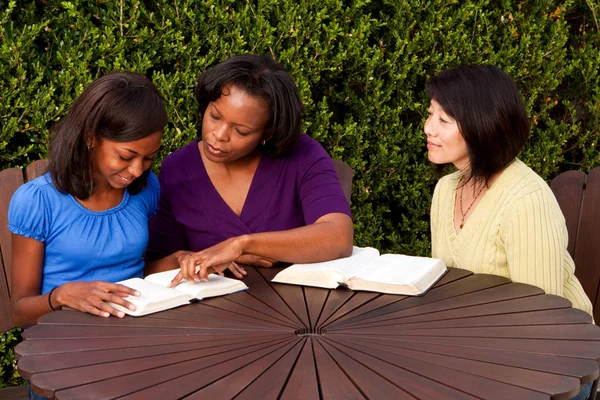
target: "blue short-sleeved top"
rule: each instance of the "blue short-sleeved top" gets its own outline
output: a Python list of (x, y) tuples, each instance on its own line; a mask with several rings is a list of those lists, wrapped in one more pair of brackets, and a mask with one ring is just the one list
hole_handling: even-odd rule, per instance
[[(144, 262), (142, 257), (148, 241), (148, 221), (154, 214), (158, 205), (159, 185), (157, 177), (150, 171), (147, 181), (147, 185), (138, 195), (131, 195), (126, 191), (120, 205), (105, 211), (97, 212), (85, 208), (71, 195), (59, 192), (52, 183), (49, 172), (21, 186), (14, 194), (9, 205), (8, 227), (11, 232), (43, 242), (45, 246), (42, 286), (42, 294), (66, 282), (99, 280), (114, 282), (143, 275)], [(12, 268), (20, 268), (17, 264)]]

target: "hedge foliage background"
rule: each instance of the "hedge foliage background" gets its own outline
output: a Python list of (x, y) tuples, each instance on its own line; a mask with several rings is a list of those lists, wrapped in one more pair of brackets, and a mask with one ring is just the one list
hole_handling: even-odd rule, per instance
[[(547, 180), (568, 169), (588, 170), (599, 165), (600, 79), (599, 0), (536, 1), (482, 0), (257, 0), (145, 0), (0, 1), (0, 168), (22, 166), (47, 155), (48, 132), (88, 83), (100, 75), (115, 70), (131, 70), (146, 73), (165, 96), (170, 119), (164, 138), (161, 158), (196, 137), (193, 89), (195, 77), (211, 64), (240, 53), (267, 53), (279, 60), (295, 78), (307, 110), (304, 130), (322, 143), (332, 156), (349, 164), (355, 172), (352, 200), (356, 243), (409, 254), (429, 255), (428, 209), (434, 184), (432, 169), (427, 160), (423, 124), (427, 108), (423, 84), (428, 77), (444, 69), (464, 63), (493, 63), (504, 69), (520, 87), (533, 125), (531, 139), (520, 157)], [(6, 367), (13, 359), (0, 348), (0, 387), (11, 382), (13, 371)], [(18, 331), (0, 337), (4, 343)]]

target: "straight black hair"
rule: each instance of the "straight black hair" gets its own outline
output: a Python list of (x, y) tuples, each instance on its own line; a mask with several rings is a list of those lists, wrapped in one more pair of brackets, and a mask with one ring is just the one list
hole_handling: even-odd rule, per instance
[(431, 99), (437, 101), (446, 113), (456, 121), (467, 146), (470, 163), (470, 172), (462, 180), (463, 185), (472, 179), (476, 182), (483, 182), (487, 185), (492, 175), (502, 170), (516, 158), (529, 136), (530, 125), (522, 98), (513, 80), (501, 69), (492, 65), (470, 65), (457, 67), (442, 72), (426, 81), (426, 90)]
[(202, 118), (210, 102), (214, 101), (221, 97), (223, 88), (227, 85), (231, 85), (245, 92), (252, 97), (256, 97), (267, 103), (269, 115), (263, 138), (267, 143), (261, 149), (274, 157), (282, 157), (291, 153), (296, 146), (301, 130), (301, 122), (304, 110), (298, 90), (293, 80), (285, 68), (270, 57), (265, 55), (239, 55), (230, 58), (208, 69), (198, 77), (195, 93), (199, 105), (198, 114), (198, 137), (201, 137), (202, 125)]
[[(116, 142), (128, 142), (138, 140), (164, 129), (167, 121), (167, 113), (160, 94), (150, 80), (142, 74), (130, 72), (116, 72), (102, 76), (91, 83), (75, 101), (65, 116), (52, 131), (49, 152), (49, 169), (53, 183), (59, 191), (70, 194), (80, 199), (86, 199), (92, 194), (94, 185), (92, 173), (91, 152), (89, 146), (93, 137)], [(127, 186), (130, 194), (137, 194), (145, 187), (148, 170)]]

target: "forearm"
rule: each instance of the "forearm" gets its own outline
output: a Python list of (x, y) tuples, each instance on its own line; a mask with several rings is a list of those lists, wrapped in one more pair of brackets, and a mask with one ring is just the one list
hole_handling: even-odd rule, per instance
[(154, 273), (170, 270), (176, 269), (180, 267), (178, 259), (179, 256), (184, 253), (189, 253), (185, 251), (179, 251), (170, 255), (157, 260), (150, 261), (146, 261), (144, 269), (144, 275), (147, 276)]
[(240, 237), (244, 254), (251, 254), (273, 260), (292, 263), (305, 263), (326, 261), (349, 256), (352, 252), (353, 235), (352, 220), (346, 215), (340, 214), (335, 218), (327, 218), (323, 220), (319, 220), (313, 224), (284, 231), (259, 233), (246, 235)]
[[(13, 301), (12, 306), (12, 321), (15, 326), (25, 327), (33, 325), (37, 322), (40, 317), (49, 312), (52, 311), (49, 304), (49, 293), (41, 295), (36, 295), (24, 297)], [(60, 306), (57, 304), (53, 293), (52, 300), (52, 305), (56, 310)]]

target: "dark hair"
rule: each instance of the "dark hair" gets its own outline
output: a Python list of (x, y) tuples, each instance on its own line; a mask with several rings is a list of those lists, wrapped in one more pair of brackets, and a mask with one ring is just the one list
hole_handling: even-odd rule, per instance
[(522, 98), (513, 80), (501, 69), (492, 65), (469, 65), (446, 70), (429, 79), (426, 84), (426, 89), (429, 96), (440, 104), (446, 113), (456, 121), (467, 146), (470, 163), (470, 172), (462, 182), (464, 184), (472, 179), (487, 184), (491, 176), (504, 168), (515, 159), (528, 138), (530, 125)]
[[(91, 83), (75, 101), (66, 115), (52, 131), (49, 152), (49, 169), (53, 183), (58, 190), (81, 199), (86, 199), (92, 194), (93, 184), (91, 153), (88, 146), (92, 137), (117, 142), (126, 142), (138, 140), (164, 129), (167, 119), (167, 113), (160, 94), (150, 80), (141, 74), (130, 72), (116, 72), (102, 76)], [(145, 187), (148, 170), (128, 186), (129, 194), (137, 194)]]
[(296, 146), (301, 130), (301, 122), (304, 110), (297, 87), (288, 72), (278, 63), (270, 57), (265, 55), (239, 55), (230, 58), (208, 69), (198, 77), (195, 93), (199, 105), (198, 114), (198, 134), (201, 138), (202, 119), (209, 103), (218, 99), (222, 94), (223, 87), (230, 84), (251, 96), (259, 98), (267, 103), (269, 107), (269, 119), (265, 128), (263, 139), (268, 139), (263, 150), (274, 157), (280, 157), (290, 154)]

